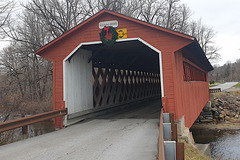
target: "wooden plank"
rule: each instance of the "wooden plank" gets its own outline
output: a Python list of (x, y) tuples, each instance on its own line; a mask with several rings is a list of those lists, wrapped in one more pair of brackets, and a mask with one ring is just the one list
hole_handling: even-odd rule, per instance
[(184, 160), (185, 158), (184, 145), (185, 144), (181, 142), (177, 142), (176, 145), (176, 160)]
[(169, 113), (170, 124), (171, 123), (173, 126), (174, 122), (174, 113)]
[(170, 113), (169, 116), (171, 125), (172, 135), (172, 139), (170, 140), (178, 142), (177, 129), (177, 124), (174, 123), (174, 113)]
[(163, 130), (163, 109), (161, 109), (160, 118), (159, 134), (159, 152), (158, 159), (161, 160), (165, 160), (164, 145)]
[(172, 139), (170, 140), (178, 142), (177, 128), (177, 124), (174, 123), (174, 125), (173, 123), (171, 127), (172, 131)]

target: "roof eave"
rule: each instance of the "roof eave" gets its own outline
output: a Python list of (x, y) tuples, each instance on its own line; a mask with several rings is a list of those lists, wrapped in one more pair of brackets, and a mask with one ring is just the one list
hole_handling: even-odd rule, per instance
[[(199, 43), (196, 39), (195, 37), (194, 40), (194, 41), (188, 45), (181, 49), (193, 50), (191, 52), (191, 53), (195, 53), (198, 57), (199, 58), (201, 59), (202, 63), (204, 66), (205, 70), (209, 72), (210, 71), (214, 69), (213, 67), (206, 56), (206, 55)], [(194, 51), (193, 49), (194, 47)]]

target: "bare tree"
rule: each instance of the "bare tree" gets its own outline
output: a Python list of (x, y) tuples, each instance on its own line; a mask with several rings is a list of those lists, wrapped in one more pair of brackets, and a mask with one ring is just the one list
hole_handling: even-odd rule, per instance
[(98, 10), (105, 9), (120, 13), (121, 13), (122, 8), (124, 8), (125, 3), (126, 5), (126, 0), (98, 0), (97, 6)]
[(166, 2), (161, 0), (162, 1), (156, 0), (148, 0), (146, 1), (141, 1), (141, 9), (140, 13), (141, 13), (140, 15), (142, 19), (143, 20), (150, 23), (154, 24), (158, 24), (159, 22), (160, 17), (163, 17), (165, 8)]
[(235, 81), (240, 81), (240, 59), (236, 60), (236, 62), (232, 63), (230, 61), (226, 62), (227, 63), (221, 66), (214, 66), (214, 70), (209, 73), (209, 79), (211, 80), (215, 80), (213, 81), (218, 82)]
[(4, 49), (0, 60), (0, 65), (4, 67), (4, 72), (8, 75), (8, 79), (9, 83), (15, 83), (17, 88), (16, 91), (18, 91), (22, 98), (23, 99), (31, 101), (45, 101), (48, 97), (50, 93), (51, 96), (51, 90), (47, 90), (53, 87), (47, 86), (52, 84), (51, 78), (52, 74), (52, 63), (43, 59), (34, 53), (37, 49), (49, 41), (52, 37), (51, 33), (45, 28), (44, 23), (39, 23), (37, 15), (27, 12), (23, 12), (21, 19), (22, 23), (13, 27), (8, 35), (12, 37), (12, 42), (10, 46)]
[(191, 13), (190, 9), (184, 4), (180, 4), (178, 0), (148, 0), (141, 3), (141, 13), (140, 15), (141, 19), (150, 23), (164, 27), (168, 29), (169, 29), (184, 33), (188, 31), (188, 25)]
[(166, 21), (167, 19), (166, 26), (165, 27), (169, 29), (173, 28), (170, 26), (172, 25), (170, 25), (172, 20), (175, 15), (174, 13), (175, 11), (173, 10), (176, 10), (176, 5), (175, 7), (176, 3), (180, 0), (167, 0), (168, 4), (167, 14)]
[(35, 14), (39, 18), (39, 23), (44, 23), (46, 26), (46, 28), (51, 35), (55, 38), (59, 36), (78, 24), (90, 16), (94, 13), (95, 7), (92, 6), (92, 1), (88, 0), (89, 7), (85, 5), (88, 3), (84, 3), (80, 0), (70, 0), (72, 1), (66, 0), (33, 0), (23, 7), (30, 13)]
[(217, 52), (221, 49), (220, 48), (216, 46), (213, 40), (216, 34), (212, 28), (208, 27), (205, 25), (203, 25), (201, 19), (196, 22), (197, 21), (192, 21), (189, 26), (189, 34), (196, 38), (198, 41), (209, 60), (213, 61), (211, 62), (217, 61), (220, 57), (219, 53)]
[(10, 15), (11, 12), (14, 6), (14, 4), (13, 0), (9, 1), (5, 0), (1, 0), (3, 1), (0, 1), (0, 26), (1, 28), (5, 26), (8, 19), (9, 19)]

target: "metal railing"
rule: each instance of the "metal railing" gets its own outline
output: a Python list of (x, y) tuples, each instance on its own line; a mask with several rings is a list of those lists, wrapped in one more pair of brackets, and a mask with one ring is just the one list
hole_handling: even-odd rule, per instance
[(0, 133), (3, 132), (17, 128), (29, 125), (35, 123), (50, 119), (66, 115), (67, 113), (67, 107), (66, 109), (56, 110), (34, 115), (27, 117), (22, 118), (14, 120), (7, 121), (2, 123), (0, 123)]
[(209, 89), (209, 93), (214, 93), (221, 92), (221, 88), (216, 88), (212, 89)]
[[(159, 154), (164, 154), (165, 158), (165, 159), (178, 160), (183, 160), (184, 158), (184, 143), (182, 142), (178, 142), (177, 128), (177, 124), (174, 121), (174, 114), (172, 113), (161, 113), (161, 116), (163, 116), (163, 122), (161, 118), (160, 121), (160, 131), (163, 135), (164, 139), (161, 139), (161, 143), (164, 143), (164, 149), (161, 153), (159, 149)], [(159, 160), (164, 160), (164, 157), (159, 155)], [(161, 125), (163, 125), (163, 133), (161, 131)], [(158, 139), (160, 140), (160, 138)], [(160, 145), (160, 141), (159, 142)], [(159, 147), (160, 149), (160, 146)], [(165, 153), (162, 153), (163, 152)]]

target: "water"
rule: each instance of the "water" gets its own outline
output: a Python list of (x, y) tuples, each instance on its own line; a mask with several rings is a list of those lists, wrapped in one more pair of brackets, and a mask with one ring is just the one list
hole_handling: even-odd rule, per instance
[(195, 128), (191, 129), (194, 139), (196, 143), (200, 143), (205, 144), (210, 143), (211, 147), (211, 151), (212, 157), (214, 160), (240, 160), (240, 130), (219, 130), (199, 129), (193, 129)]
[(240, 131), (237, 131), (236, 134), (233, 134), (225, 132), (222, 137), (220, 137), (215, 141), (211, 143), (212, 155), (213, 158), (217, 160), (240, 160)]

